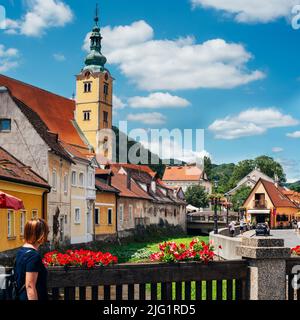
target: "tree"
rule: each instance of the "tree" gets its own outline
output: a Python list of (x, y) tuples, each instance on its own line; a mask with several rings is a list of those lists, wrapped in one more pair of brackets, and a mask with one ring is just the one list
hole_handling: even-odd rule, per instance
[(244, 161), (240, 161), (235, 167), (229, 181), (229, 187), (230, 189), (236, 186), (239, 181), (250, 173), (255, 167), (255, 162), (252, 160), (242, 160)]
[(261, 157), (257, 157), (254, 161), (256, 167), (260, 168), (260, 170), (268, 176), (274, 179), (277, 175), (279, 182), (283, 183), (286, 182), (286, 176), (282, 167), (280, 163), (276, 162), (272, 157), (264, 156), (259, 156)]
[(246, 200), (250, 194), (252, 190), (250, 187), (243, 187), (238, 190), (237, 191), (232, 197), (231, 201), (233, 205), (233, 210), (237, 212), (239, 209), (243, 204)]
[(298, 181), (296, 182), (291, 184), (287, 184), (287, 187), (292, 190), (298, 192), (300, 192), (300, 181)]
[(210, 157), (205, 156), (204, 159), (204, 170), (209, 180), (211, 180), (211, 176), (213, 167)]
[(189, 187), (185, 193), (185, 198), (188, 204), (189, 204), (198, 208), (203, 208), (208, 206), (209, 202), (209, 198), (207, 193), (204, 187), (198, 185), (194, 185)]
[(213, 182), (216, 180), (218, 181), (218, 189), (217, 187), (216, 191), (214, 187), (214, 192), (225, 193), (229, 190), (231, 189), (229, 185), (229, 181), (235, 167), (235, 164), (231, 163), (229, 164), (225, 164), (217, 165), (213, 164), (212, 167), (210, 180)]

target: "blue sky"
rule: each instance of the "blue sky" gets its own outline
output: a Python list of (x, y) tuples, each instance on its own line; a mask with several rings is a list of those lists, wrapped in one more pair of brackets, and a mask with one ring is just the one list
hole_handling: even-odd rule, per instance
[[(101, 24), (103, 36), (103, 51), (108, 59), (107, 67), (116, 79), (114, 88), (115, 106), (114, 122), (129, 119), (129, 128), (205, 129), (205, 148), (215, 163), (234, 162), (264, 154), (272, 156), (284, 165), (289, 180), (300, 179), (300, 107), (300, 31), (291, 27), (291, 9), (299, 0), (282, 0), (281, 4), (275, 0), (231, 1), (231, 6), (224, 0), (154, 0), (150, 1), (132, 0), (103, 0), (99, 2), (101, 13)], [(86, 36), (93, 26), (93, 14), (96, 1), (56, 0), (8, 0), (0, 2), (6, 9), (8, 21), (6, 30), (0, 30), (0, 72), (70, 98), (75, 89), (75, 75), (81, 70), (86, 52), (83, 47)]]

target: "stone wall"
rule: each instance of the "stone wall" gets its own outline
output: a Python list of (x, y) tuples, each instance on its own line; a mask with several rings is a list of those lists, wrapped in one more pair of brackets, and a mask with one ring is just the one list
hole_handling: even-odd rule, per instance
[[(210, 232), (210, 239), (213, 243), (216, 249), (216, 254), (222, 258), (223, 259), (227, 260), (231, 260), (240, 259), (240, 258), (241, 257), (236, 254), (237, 246), (238, 248), (241, 244), (241, 238), (234, 236), (236, 237), (230, 237), (228, 228), (224, 228), (219, 230), (219, 234), (214, 234), (214, 232)], [(239, 232), (239, 228), (236, 228), (236, 236)], [(219, 246), (223, 247), (220, 250)]]

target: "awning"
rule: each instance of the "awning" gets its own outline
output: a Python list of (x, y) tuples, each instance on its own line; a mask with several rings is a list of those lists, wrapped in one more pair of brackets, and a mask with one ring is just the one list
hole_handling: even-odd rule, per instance
[(24, 209), (24, 205), (22, 200), (19, 199), (8, 194), (4, 193), (0, 191), (0, 209), (12, 209), (17, 211), (18, 210)]
[(270, 210), (268, 209), (258, 209), (260, 210), (255, 209), (254, 209), (247, 210), (247, 213), (252, 214), (270, 214)]

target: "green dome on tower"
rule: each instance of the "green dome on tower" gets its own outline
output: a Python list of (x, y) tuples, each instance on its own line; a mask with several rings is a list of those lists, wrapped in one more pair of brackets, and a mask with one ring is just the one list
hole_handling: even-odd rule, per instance
[(95, 21), (95, 25), (92, 31), (90, 38), (90, 52), (87, 56), (85, 60), (85, 66), (83, 70), (102, 71), (105, 69), (105, 65), (107, 61), (106, 57), (101, 53), (102, 45), (101, 46), (102, 37), (99, 25), (98, 24), (99, 20), (98, 15), (98, 7), (97, 5), (96, 11), (96, 15), (94, 21)]

